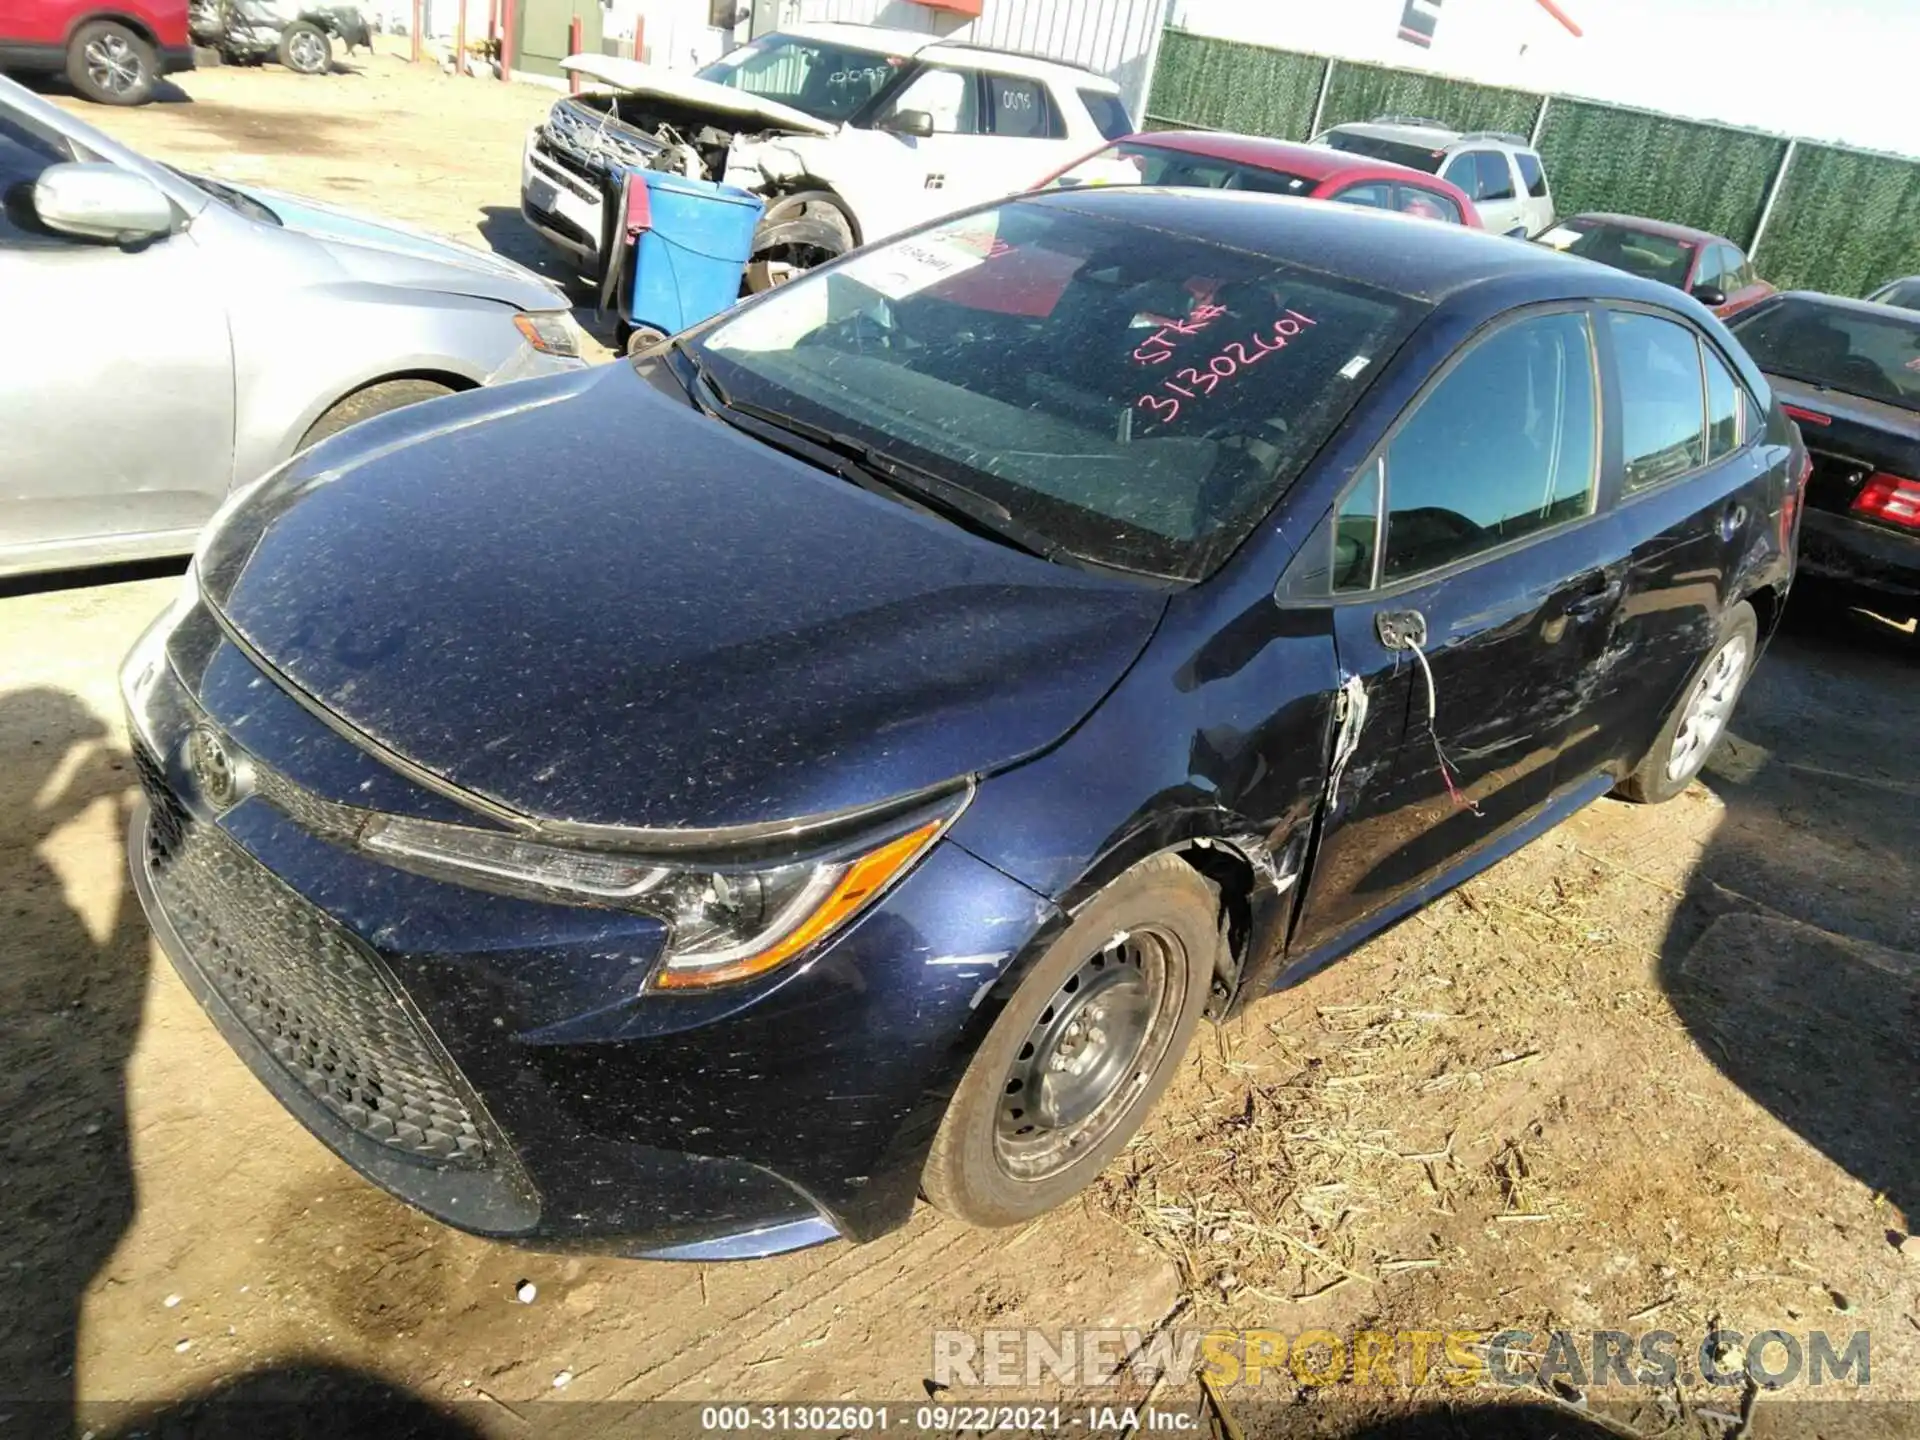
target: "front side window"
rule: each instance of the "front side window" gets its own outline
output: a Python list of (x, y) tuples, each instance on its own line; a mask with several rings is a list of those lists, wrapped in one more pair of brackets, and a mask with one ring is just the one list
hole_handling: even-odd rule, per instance
[(980, 133), (977, 75), (970, 72), (929, 68), (917, 76), (889, 103), (889, 112), (892, 116), (915, 110), (930, 116), (934, 134), (971, 135)]
[(1370, 208), (1393, 209), (1393, 187), (1390, 183), (1377, 181), (1352, 185), (1342, 190), (1331, 198), (1340, 203)]
[(1079, 89), (1077, 93), (1099, 133), (1108, 140), (1117, 140), (1132, 132), (1134, 127), (1125, 105), (1119, 96), (1101, 90)]
[(1471, 199), (1478, 200), (1484, 198), (1480, 191), (1480, 181), (1477, 162), (1474, 152), (1459, 154), (1447, 166), (1441, 177), (1463, 190)]
[(1166, 187), (1241, 190), (1272, 194), (1303, 195), (1314, 189), (1314, 180), (1282, 171), (1259, 168), (1220, 158), (1135, 140), (1114, 144), (1079, 162), (1044, 186), (1048, 189), (1070, 189), (1112, 185), (1142, 185)]
[(1474, 345), (1404, 421), (1385, 452), (1387, 506), (1382, 579), (1385, 584), (1434, 570), (1593, 512), (1599, 438), (1598, 389), (1589, 321), (1583, 314), (1554, 314), (1514, 322)]
[(1529, 197), (1537, 199), (1549, 197), (1549, 189), (1542, 165), (1537, 155), (1530, 151), (1523, 151), (1516, 154), (1522, 178), (1526, 185)]
[(1641, 490), (1702, 466), (1707, 456), (1700, 347), (1692, 331), (1675, 322), (1639, 313), (1609, 312), (1609, 319), (1619, 376), (1626, 491)]
[(1043, 139), (1055, 137), (1065, 132), (1055, 123), (1054, 111), (1046, 86), (1040, 81), (1028, 78), (988, 74), (985, 78), (990, 133), (1013, 138)]
[(1395, 208), (1410, 215), (1458, 225), (1464, 223), (1464, 217), (1457, 202), (1451, 196), (1419, 186), (1401, 184), (1395, 186), (1394, 201)]
[(791, 107), (822, 120), (841, 122), (852, 116), (898, 76), (911, 62), (905, 57), (817, 42), (776, 34), (738, 48), (696, 72), (699, 78), (736, 88)]
[(1479, 192), (1476, 198), (1492, 201), (1513, 200), (1515, 192), (1511, 168), (1506, 156), (1502, 152), (1482, 151), (1476, 156), (1476, 167), (1479, 183)]
[(768, 294), (724, 320), (692, 347), (726, 399), (788, 415), (966, 490), (1073, 558), (1173, 579), (1198, 579), (1211, 572), (1278, 501), (1429, 306), (1326, 274), (1311, 257), (1299, 265), (1164, 228), (1130, 221), (1121, 196), (1081, 209), (1070, 196), (1014, 200), (863, 251)]
[(64, 244), (63, 240), (44, 229), (33, 215), (32, 191), (43, 171), (53, 165), (74, 160), (74, 154), (64, 138), (20, 117), (0, 112), (0, 244), (20, 247)]

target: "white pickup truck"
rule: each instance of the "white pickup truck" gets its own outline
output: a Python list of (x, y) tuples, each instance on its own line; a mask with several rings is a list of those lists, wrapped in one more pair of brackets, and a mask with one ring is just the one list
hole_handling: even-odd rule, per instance
[(756, 292), (864, 243), (961, 208), (1031, 186), (1134, 127), (1114, 82), (1075, 65), (897, 30), (818, 23), (763, 36), (688, 76), (616, 56), (574, 55), (561, 63), (600, 88), (558, 101), (529, 135), (523, 151), (522, 210), (529, 223), (587, 276), (598, 276), (608, 244), (605, 199), (615, 167), (656, 169), (745, 188), (767, 200), (746, 279)]

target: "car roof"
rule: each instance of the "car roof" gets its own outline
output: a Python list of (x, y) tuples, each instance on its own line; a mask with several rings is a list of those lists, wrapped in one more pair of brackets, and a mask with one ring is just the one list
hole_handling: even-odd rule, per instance
[(1685, 225), (1643, 217), (1604, 212), (1582, 212), (1558, 223), (1565, 225), (1580, 221), (1589, 221), (1698, 244), (1725, 244), (1737, 249), (1741, 248), (1726, 237)]
[[(1278, 170), (1318, 181), (1353, 172), (1392, 174), (1421, 179), (1433, 185), (1436, 178), (1413, 168), (1320, 146), (1236, 134), (1194, 131), (1154, 131), (1123, 137), (1124, 143), (1156, 146), (1273, 170)], [(1436, 188), (1452, 188), (1441, 181)]]
[(893, 27), (859, 25), (848, 22), (823, 21), (782, 25), (774, 34), (853, 48), (926, 59), (941, 59), (975, 68), (990, 68), (1006, 73), (1029, 77), (1054, 79), (1084, 88), (1119, 94), (1118, 85), (1108, 77), (1074, 62)]
[(1477, 288), (1504, 285), (1513, 305), (1557, 299), (1624, 299), (1703, 317), (1707, 312), (1669, 286), (1483, 231), (1364, 208), (1244, 192), (1116, 185), (1027, 194), (1007, 203), (1058, 206), (1170, 233), (1186, 235), (1292, 263), (1437, 306)]

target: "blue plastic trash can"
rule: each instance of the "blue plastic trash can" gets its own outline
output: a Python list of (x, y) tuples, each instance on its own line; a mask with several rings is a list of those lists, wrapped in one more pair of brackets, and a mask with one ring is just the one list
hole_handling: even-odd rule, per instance
[(629, 170), (625, 235), (630, 238), (632, 257), (624, 316), (633, 327), (650, 327), (670, 335), (709, 318), (736, 302), (763, 207), (761, 199), (740, 188), (649, 170)]

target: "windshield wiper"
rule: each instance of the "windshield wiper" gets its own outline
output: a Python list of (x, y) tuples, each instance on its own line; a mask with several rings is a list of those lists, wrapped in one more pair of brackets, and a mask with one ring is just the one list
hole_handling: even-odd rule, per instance
[(1037, 557), (1054, 561), (1083, 559), (1045, 535), (1017, 520), (1004, 505), (933, 472), (907, 462), (863, 441), (770, 408), (726, 397), (700, 363), (686, 350), (682, 351), (717, 405), (705, 406), (718, 418), (817, 464), (821, 455), (799, 451), (762, 432), (770, 431), (801, 441), (813, 452), (823, 452), (833, 463), (825, 466), (861, 488), (893, 495), (971, 531)]

